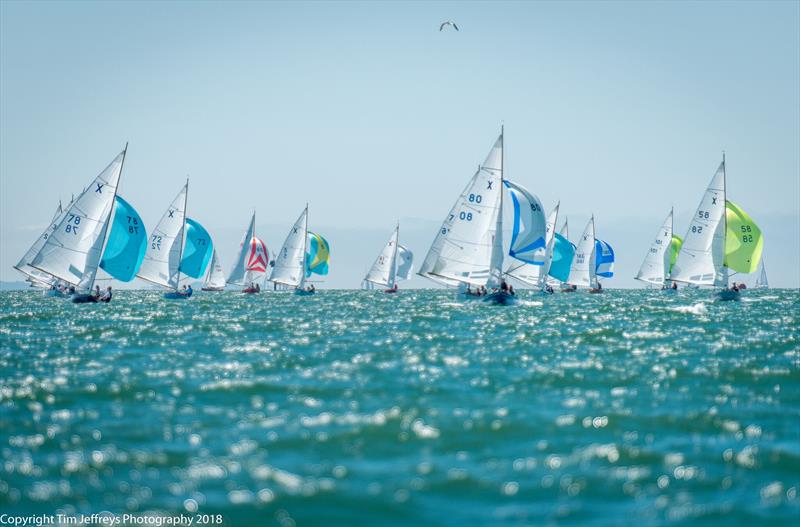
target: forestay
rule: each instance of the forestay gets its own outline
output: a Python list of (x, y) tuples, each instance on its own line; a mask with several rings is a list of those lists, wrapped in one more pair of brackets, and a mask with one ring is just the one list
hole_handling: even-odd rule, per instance
[(458, 198), (443, 222), (422, 265), (418, 274), (448, 286), (455, 286), (461, 283), (476, 286), (485, 286), (500, 280), (502, 260), (502, 234), (501, 195), (503, 134), (501, 134), (483, 163)]
[(145, 227), (137, 211), (125, 200), (117, 194), (114, 213), (114, 217), (99, 267), (116, 279), (125, 282), (131, 281), (136, 275), (145, 255), (147, 243), (147, 236)]
[(77, 286), (79, 290), (87, 290), (92, 287), (99, 263), (125, 155), (124, 150), (106, 167), (69, 207), (53, 232), (47, 239), (31, 262), (33, 267), (66, 282)]
[(304, 278), (305, 266), (307, 222), (308, 208), (306, 207), (291, 229), (280, 251), (275, 259), (275, 263), (270, 276), (270, 281), (293, 287), (299, 286)]
[(721, 284), (725, 245), (725, 235), (723, 217), (725, 210), (725, 164), (723, 160), (711, 181), (695, 213), (670, 276), (671, 280), (699, 285), (708, 285)]
[(147, 281), (173, 289), (177, 289), (179, 284), (180, 266), (184, 241), (186, 204), (188, 192), (188, 181), (181, 189), (168, 208), (149, 237), (148, 244), (145, 256), (137, 276)]

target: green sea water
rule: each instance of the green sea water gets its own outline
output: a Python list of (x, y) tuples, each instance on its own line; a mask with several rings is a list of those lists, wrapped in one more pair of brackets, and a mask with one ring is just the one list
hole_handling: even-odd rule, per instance
[(324, 291), (302, 298), (287, 294), (197, 293), (190, 301), (166, 301), (156, 292), (118, 291), (111, 305), (76, 305), (29, 291), (0, 293), (0, 513), (133, 513), (139, 515), (220, 514), (226, 526), (258, 526), (687, 525), (790, 525), (800, 517), (800, 293), (796, 290), (745, 291), (741, 302), (714, 302), (711, 291), (606, 291), (603, 295), (521, 293), (522, 302), (513, 308), (459, 302), (446, 291), (421, 290), (389, 295), (374, 291)]

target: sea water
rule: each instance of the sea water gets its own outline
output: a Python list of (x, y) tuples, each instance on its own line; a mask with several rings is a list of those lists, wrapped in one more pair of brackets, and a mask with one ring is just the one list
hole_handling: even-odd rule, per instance
[(220, 515), (225, 525), (281, 526), (662, 525), (788, 525), (800, 518), (800, 293), (796, 290), (745, 291), (740, 302), (715, 302), (712, 291), (605, 291), (602, 295), (521, 293), (520, 305), (505, 307), (458, 301), (451, 292), (405, 289), (393, 296), (377, 291), (320, 291), (312, 298), (269, 292), (258, 295), (198, 292), (189, 301), (166, 301), (159, 292), (118, 291), (110, 305), (77, 305), (30, 291), (0, 293), (0, 417), (0, 513), (95, 514), (105, 511), (154, 518), (177, 515)]

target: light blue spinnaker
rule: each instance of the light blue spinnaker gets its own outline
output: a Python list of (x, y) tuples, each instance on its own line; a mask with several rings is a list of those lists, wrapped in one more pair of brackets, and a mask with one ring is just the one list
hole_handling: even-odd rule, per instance
[(209, 234), (202, 225), (190, 218), (186, 218), (186, 228), (185, 245), (182, 258), (180, 264), (180, 272), (192, 278), (199, 278), (204, 276), (207, 267), (213, 253), (213, 243)]
[(608, 243), (599, 239), (595, 239), (595, 272), (596, 276), (608, 278), (613, 277), (613, 272), (615, 257), (613, 249)]
[(554, 233), (553, 253), (552, 260), (548, 275), (564, 283), (568, 279), (576, 247), (570, 241), (559, 233)]
[(508, 189), (512, 199), (514, 215), (512, 238), (509, 250), (509, 255), (521, 261), (536, 265), (544, 265), (546, 243), (545, 239), (546, 229), (546, 220), (542, 205), (538, 198), (523, 187), (504, 179), (504, 184)]
[(124, 282), (132, 281), (138, 271), (146, 252), (147, 236), (145, 227), (137, 211), (118, 194), (115, 198), (115, 205), (114, 218), (103, 255), (99, 266), (114, 278)]

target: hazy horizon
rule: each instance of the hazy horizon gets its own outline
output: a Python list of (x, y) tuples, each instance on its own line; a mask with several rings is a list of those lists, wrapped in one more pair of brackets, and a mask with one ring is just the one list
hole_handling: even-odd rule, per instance
[[(633, 278), (660, 223), (674, 205), (676, 234), (682, 235), (725, 149), (727, 156), (729, 199), (742, 206), (763, 229), (769, 282), (776, 287), (800, 287), (800, 4), (788, 2), (608, 3), (186, 3), (2, 2), (0, 14), (0, 282), (23, 279), (12, 267), (46, 225), (58, 201), (68, 202), (130, 141), (120, 192), (139, 211), (148, 229), (154, 225), (189, 174), (189, 215), (204, 224), (215, 239), (226, 273), (253, 209), (270, 251), (276, 251), (305, 203), (310, 203), (310, 227), (332, 242), (332, 263), (326, 287), (356, 288), (398, 219), (418, 267), (446, 213), (505, 123), (507, 176), (538, 194), (548, 211), (560, 200), (562, 217), (569, 216), (574, 239), (594, 212), (599, 236), (613, 244), (617, 254), (616, 276), (605, 282), (608, 287), (641, 287)], [(454, 19), (461, 30), (438, 31), (440, 21)], [(432, 287), (418, 276), (405, 287)]]

